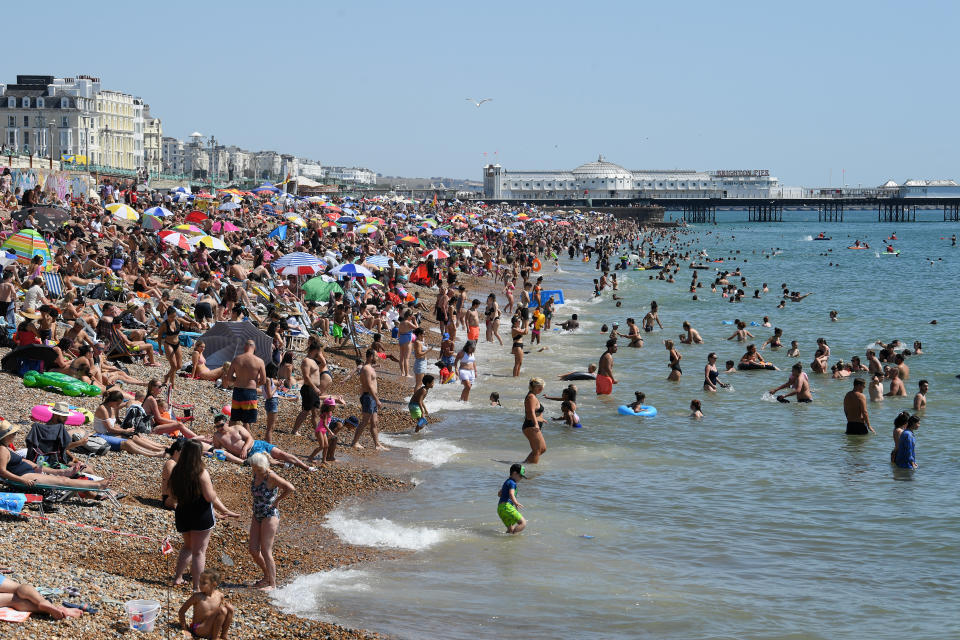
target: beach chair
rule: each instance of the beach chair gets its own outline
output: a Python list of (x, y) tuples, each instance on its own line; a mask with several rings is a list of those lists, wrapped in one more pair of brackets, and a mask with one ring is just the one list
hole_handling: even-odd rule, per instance
[(58, 300), (63, 297), (63, 293), (64, 287), (61, 275), (57, 272), (48, 271), (42, 273), (46, 286), (47, 291), (50, 295), (50, 300)]
[(40, 505), (40, 510), (42, 515), (44, 503), (53, 504), (62, 502), (81, 493), (96, 494), (102, 495), (116, 507), (121, 508), (117, 497), (111, 489), (95, 489), (54, 485), (36, 484), (31, 486), (6, 479), (0, 479), (1, 482), (9, 487), (15, 492), (25, 493), (27, 490), (37, 492), (44, 497)]

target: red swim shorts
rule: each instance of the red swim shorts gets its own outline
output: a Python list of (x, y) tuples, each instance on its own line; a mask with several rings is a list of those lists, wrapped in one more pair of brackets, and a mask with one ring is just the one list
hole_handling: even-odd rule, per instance
[(608, 395), (612, 393), (613, 385), (613, 381), (610, 377), (598, 374), (596, 377), (596, 395)]

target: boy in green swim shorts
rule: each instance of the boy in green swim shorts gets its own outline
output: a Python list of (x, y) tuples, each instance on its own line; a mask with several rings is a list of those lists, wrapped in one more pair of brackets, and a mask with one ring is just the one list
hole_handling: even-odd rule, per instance
[(524, 466), (515, 462), (510, 469), (510, 476), (504, 483), (498, 493), (499, 499), (497, 513), (507, 529), (507, 533), (514, 534), (521, 532), (526, 526), (525, 520), (518, 510), (524, 508), (516, 499), (517, 483), (520, 479), (526, 477)]
[(426, 417), (428, 416), (424, 401), (428, 391), (433, 388), (435, 379), (433, 375), (428, 374), (423, 376), (420, 386), (414, 392), (408, 404), (408, 409), (412, 418), (416, 421), (416, 432), (419, 432), (427, 423)]

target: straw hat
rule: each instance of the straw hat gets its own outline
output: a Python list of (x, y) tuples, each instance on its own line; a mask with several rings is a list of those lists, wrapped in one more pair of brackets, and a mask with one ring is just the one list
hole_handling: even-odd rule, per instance
[(65, 417), (70, 417), (71, 413), (70, 409), (68, 404), (64, 402), (57, 402), (52, 406), (51, 413), (58, 416)]
[(40, 314), (34, 311), (20, 310), (20, 315), (27, 319), (36, 320), (40, 318)]
[(18, 432), (21, 428), (17, 425), (14, 425), (5, 419), (0, 418), (0, 442)]

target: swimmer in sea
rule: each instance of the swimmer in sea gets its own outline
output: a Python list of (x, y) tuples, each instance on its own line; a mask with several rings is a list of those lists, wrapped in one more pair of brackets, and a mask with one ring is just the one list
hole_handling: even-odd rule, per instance
[(836, 322), (839, 321), (838, 312), (837, 310), (831, 310), (829, 313), (829, 317), (832, 322)]
[(821, 348), (817, 348), (814, 359), (811, 363), (811, 368), (814, 373), (826, 373), (828, 364), (828, 357)]
[[(707, 365), (705, 366), (704, 375), (703, 390), (710, 392), (716, 392), (718, 387), (724, 388), (729, 387), (729, 385), (719, 381), (718, 376), (719, 374), (716, 366), (717, 358), (717, 353), (711, 352), (707, 358)], [(733, 365), (732, 361), (728, 361), (728, 365)]]
[(497, 392), (492, 392), (489, 398), (490, 406), (495, 406), (502, 407), (500, 400), (500, 394)]
[(918, 393), (914, 396), (913, 409), (916, 411), (924, 410), (926, 406), (926, 394), (929, 388), (929, 384), (927, 380), (920, 380), (918, 384), (919, 389)]
[(871, 381), (869, 387), (869, 396), (871, 402), (882, 402), (884, 395), (884, 387), (882, 379), (879, 374), (872, 374)]
[(671, 370), (667, 380), (670, 381), (679, 381), (682, 374), (680, 363), (682, 356), (677, 349), (675, 349), (674, 344), (672, 340), (666, 340), (664, 344), (669, 353), (669, 366)]
[(729, 374), (736, 373), (737, 369), (734, 361), (732, 360), (727, 360), (725, 363), (725, 369), (724, 373)]
[(764, 316), (761, 325), (763, 327), (768, 328), (772, 327), (772, 325), (768, 316)]
[(638, 348), (642, 348), (644, 345), (643, 339), (639, 331), (639, 328), (636, 324), (634, 319), (631, 317), (626, 319), (628, 330), (627, 337), (629, 341), (628, 347)]
[(517, 484), (521, 478), (525, 478), (525, 467), (520, 464), (513, 464), (510, 469), (510, 476), (504, 483), (498, 493), (499, 499), (497, 513), (506, 528), (507, 534), (518, 534), (526, 527), (526, 521), (518, 511), (524, 507), (516, 500)]
[(561, 410), (563, 413), (562, 417), (551, 419), (555, 421), (562, 421), (572, 428), (582, 428), (583, 425), (581, 424), (580, 419), (575, 410), (573, 402), (565, 401), (561, 405)]
[(782, 334), (782, 329), (778, 328), (774, 328), (774, 334), (766, 340), (761, 347), (761, 351), (765, 349), (768, 345), (772, 349), (776, 349), (782, 346), (781, 340)]
[(596, 391), (597, 395), (608, 395), (612, 393), (613, 385), (618, 382), (615, 378), (613, 372), (614, 361), (613, 360), (613, 354), (617, 352), (617, 347), (616, 340), (611, 338), (606, 341), (606, 350), (599, 360), (596, 381)]
[(895, 367), (890, 367), (888, 370), (888, 374), (890, 378), (890, 390), (884, 395), (889, 396), (905, 396), (907, 395), (905, 387), (900, 377), (899, 369)]
[(637, 412), (641, 411), (643, 406), (645, 402), (645, 394), (640, 391), (635, 391), (635, 401), (628, 406), (633, 412)]
[(688, 321), (684, 321), (682, 326), (686, 334), (680, 334), (679, 339), (682, 344), (702, 344), (703, 340), (698, 331), (692, 328)]
[(865, 435), (876, 432), (870, 425), (866, 399), (863, 393), (865, 382), (862, 378), (855, 378), (853, 382), (853, 389), (844, 396), (843, 403), (843, 409), (847, 422), (846, 435)]
[(794, 339), (791, 343), (790, 349), (787, 353), (787, 357), (794, 358), (799, 357), (799, 349), (798, 342)]
[(564, 322), (559, 327), (564, 331), (571, 331), (579, 328), (578, 314), (572, 314), (571, 319)]
[(691, 411), (690, 418), (695, 419), (701, 419), (704, 417), (701, 408), (701, 402), (697, 399), (693, 399), (690, 403), (690, 407)]
[(807, 403), (812, 402), (812, 396), (809, 383), (809, 379), (806, 373), (802, 369), (802, 364), (798, 362), (791, 367), (791, 375), (787, 382), (769, 391), (771, 395), (782, 389), (791, 387), (792, 391), (775, 397), (781, 402), (789, 402), (788, 397), (795, 395), (799, 403)]

